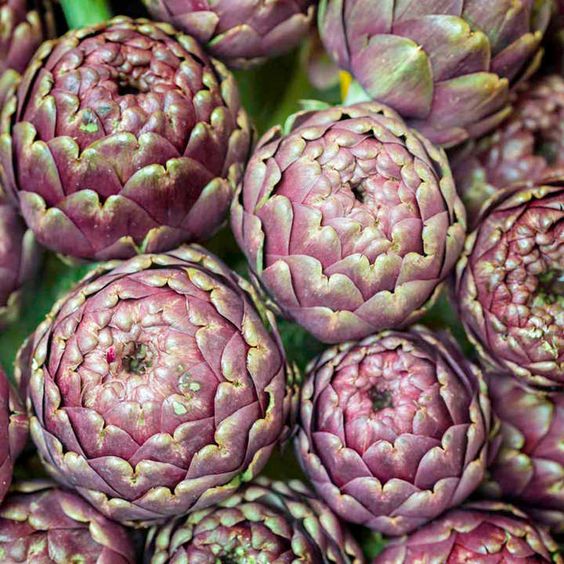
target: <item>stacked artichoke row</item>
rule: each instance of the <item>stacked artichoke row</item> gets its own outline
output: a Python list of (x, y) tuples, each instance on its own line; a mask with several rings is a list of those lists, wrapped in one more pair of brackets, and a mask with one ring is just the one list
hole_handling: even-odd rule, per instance
[[(564, 99), (562, 3), (551, 0), (385, 0), (141, 0), (123, 5), (102, 0), (0, 0), (0, 355), (7, 372), (0, 371), (0, 561), (50, 563), (361, 563), (563, 562), (560, 546), (564, 537)], [(126, 12), (108, 20), (110, 10)]]

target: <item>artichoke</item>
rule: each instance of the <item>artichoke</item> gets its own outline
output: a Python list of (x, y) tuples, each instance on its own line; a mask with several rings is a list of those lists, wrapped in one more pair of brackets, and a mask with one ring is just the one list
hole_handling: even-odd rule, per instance
[(111, 263), (93, 272), (73, 291), (57, 303), (45, 321), (35, 331), (31, 353), (19, 355), (20, 361), (31, 359), (31, 367), (20, 367), (20, 375), (31, 370), (28, 395), (32, 415), (30, 421), (31, 435), (50, 473), (64, 485), (74, 488), (109, 518), (135, 525), (157, 522), (217, 503), (231, 495), (242, 482), (250, 481), (259, 473), (284, 432), (288, 408), (285, 358), (272, 315), (255, 301), (251, 286), (225, 267), (217, 258), (198, 247), (183, 247), (167, 254), (138, 256), (123, 263)]
[(564, 532), (564, 392), (545, 392), (526, 387), (511, 377), (498, 374), (489, 376), (489, 387), (493, 411), (501, 422), (501, 445), (490, 471), (490, 478), (483, 490), (491, 496), (502, 497), (525, 507), (528, 513)]
[[(445, 564), (459, 564), (465, 562), (476, 562), (531, 563), (552, 562), (551, 553), (556, 552), (558, 547), (547, 531), (530, 520), (526, 514), (508, 504), (482, 502), (467, 505), (453, 510), (409, 536), (393, 540), (379, 556), (374, 560), (374, 564), (410, 564), (416, 562), (435, 562)], [(555, 556), (555, 562), (559, 564), (563, 562), (560, 556)]]
[(35, 481), (18, 484), (0, 508), (0, 552), (3, 562), (15, 563), (22, 562), (65, 564), (73, 563), (96, 564), (135, 564), (134, 548), (125, 528), (103, 516), (76, 494), (57, 488), (46, 482)]
[(169, 22), (200, 41), (208, 50), (214, 56), (235, 68), (243, 68), (258, 64), (268, 58), (283, 54), (296, 46), (307, 34), (314, 16), (315, 6), (314, 0), (218, 0), (144, 0), (151, 14), (157, 19)]
[(435, 518), (445, 510), (459, 504), (474, 491), (484, 477), (488, 455), (488, 441), (492, 425), (486, 387), (480, 371), (464, 359), (454, 342), (446, 335), (436, 336), (420, 326), (406, 332), (385, 332), (356, 343), (347, 343), (328, 350), (311, 363), (302, 391), (300, 406), (301, 423), (296, 443), (296, 449), (303, 468), (319, 494), (341, 518), (389, 535), (399, 535), (410, 531)]
[(17, 79), (18, 74), (23, 72), (37, 49), (46, 37), (54, 36), (54, 20), (50, 0), (0, 0), (0, 107), (2, 106), (10, 87)]
[(33, 277), (40, 263), (40, 251), (31, 232), (27, 230), (23, 221), (14, 208), (9, 203), (0, 186), (0, 330), (15, 319), (19, 309), (22, 286)]
[(538, 66), (541, 56), (539, 46), (550, 17), (552, 0), (463, 0), (443, 2), (423, 2), (419, 0), (320, 0), (319, 25), (322, 38), (328, 51), (341, 68), (350, 71), (368, 97), (391, 106), (432, 141), (447, 146), (453, 146), (467, 139), (479, 136), (496, 127), (510, 112), (509, 89), (517, 81), (531, 74)]
[(551, 75), (534, 82), (530, 88), (520, 93), (512, 116), (490, 136), (484, 138), (476, 143), (469, 143), (458, 152), (451, 161), (457, 188), (472, 219), (476, 218), (481, 207), (486, 199), (498, 190), (518, 182), (539, 182), (548, 177), (564, 177), (564, 78), (558, 75)]
[(28, 437), (28, 420), (19, 398), (11, 386), (3, 370), (0, 367), (0, 433), (1, 437), (0, 444), (0, 503), (3, 500), (12, 481), (14, 462), (24, 447)]
[(251, 135), (247, 116), (241, 107), (234, 78), (221, 63), (208, 59), (195, 40), (166, 25), (121, 17), (100, 25), (70, 32), (62, 38), (44, 44), (25, 73), (17, 91), (10, 97), (0, 140), (0, 158), (5, 186), (17, 199), (26, 222), (45, 246), (65, 255), (85, 259), (127, 258), (138, 252), (157, 252), (175, 247), (182, 241), (205, 239), (223, 222), (232, 197), (232, 193), (248, 154)]
[(462, 319), (467, 332), (485, 363), (494, 371), (508, 372), (530, 383), (541, 386), (562, 386), (564, 382), (564, 299), (562, 270), (564, 263), (564, 183), (561, 181), (534, 187), (516, 187), (502, 191), (482, 211), (479, 228), (468, 237), (464, 254), (457, 266), (456, 296)]
[(159, 529), (154, 527), (149, 533), (147, 543), (151, 564), (163, 564), (168, 562), (203, 563), (225, 562), (266, 564), (271, 563), (309, 562), (322, 564), (359, 564), (365, 561), (361, 551), (354, 540), (327, 506), (315, 498), (301, 482), (293, 480), (287, 483), (273, 482), (265, 478), (260, 478), (217, 505), (171, 521)]
[(383, 329), (406, 325), (421, 315), (439, 291), (438, 285), (452, 269), (462, 249), (465, 235), (465, 210), (457, 194), (445, 154), (407, 126), (395, 112), (377, 103), (303, 112), (290, 118), (284, 130), (277, 126), (264, 135), (251, 159), (232, 206), (232, 227), (256, 277), (285, 314), (305, 328), (321, 341), (333, 343), (362, 338)]

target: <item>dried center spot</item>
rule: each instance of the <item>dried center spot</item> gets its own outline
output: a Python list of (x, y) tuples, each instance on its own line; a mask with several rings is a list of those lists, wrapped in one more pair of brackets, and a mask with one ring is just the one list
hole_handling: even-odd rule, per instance
[(377, 412), (383, 409), (388, 408), (393, 408), (394, 406), (392, 398), (392, 394), (386, 390), (381, 390), (374, 386), (368, 393), (372, 401), (373, 410)]

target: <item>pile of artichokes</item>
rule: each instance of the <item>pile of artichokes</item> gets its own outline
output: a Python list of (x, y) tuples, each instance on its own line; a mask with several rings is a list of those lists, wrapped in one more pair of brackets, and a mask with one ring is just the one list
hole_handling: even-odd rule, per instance
[(513, 562), (564, 562), (564, 3), (553, 0), (385, 0), (138, 0), (122, 4), (105, 0), (0, 0), (0, 365), (0, 562), (131, 564), (261, 564), (299, 562), (315, 564)]

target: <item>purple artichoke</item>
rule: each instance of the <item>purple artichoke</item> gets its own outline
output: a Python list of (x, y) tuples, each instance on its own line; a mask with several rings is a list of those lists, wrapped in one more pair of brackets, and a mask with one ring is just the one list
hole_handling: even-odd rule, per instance
[(490, 428), (490, 407), (483, 378), (478, 369), (465, 360), (453, 341), (445, 335), (439, 337), (420, 327), (404, 333), (388, 331), (356, 343), (350, 343), (329, 349), (310, 365), (301, 396), (301, 424), (297, 440), (297, 452), (304, 470), (319, 494), (341, 518), (390, 535), (399, 535), (412, 530), (435, 518), (445, 510), (461, 503), (482, 481), (487, 463)]
[[(480, 563), (512, 563), (529, 564), (553, 561), (550, 554), (557, 551), (558, 547), (547, 531), (530, 520), (527, 515), (507, 504), (482, 502), (471, 504), (453, 510), (409, 536), (393, 540), (379, 556), (374, 560), (374, 564), (411, 564), (417, 562), (435, 562), (443, 564)], [(555, 556), (555, 562), (559, 564), (563, 562), (560, 556)]]
[(407, 126), (394, 111), (375, 103), (300, 113), (290, 118), (285, 131), (276, 126), (264, 136), (251, 159), (232, 207), (232, 227), (254, 273), (282, 311), (322, 341), (332, 343), (361, 338), (383, 329), (406, 325), (421, 315), (438, 292), (438, 285), (452, 269), (462, 249), (465, 235), (465, 211), (457, 194), (445, 154)]
[(314, 0), (211, 0), (143, 0), (154, 18), (169, 22), (200, 41), (212, 55), (222, 60), (230, 66), (242, 68), (260, 63), (268, 58), (283, 54), (296, 46), (308, 33), (315, 11)]
[(13, 207), (8, 202), (0, 186), (0, 329), (15, 319), (18, 312), (22, 286), (33, 277), (39, 264), (40, 252), (32, 233), (27, 230), (21, 218)]
[(487, 198), (500, 189), (518, 182), (539, 182), (548, 177), (564, 177), (564, 79), (556, 74), (543, 78), (532, 84), (530, 88), (520, 93), (512, 116), (498, 129), (491, 135), (475, 143), (470, 143), (454, 156), (453, 169), (457, 188), (465, 203), (472, 219), (476, 218), (481, 207)]
[(474, 342), (482, 358), (494, 372), (508, 372), (530, 383), (542, 386), (564, 385), (564, 311), (562, 270), (564, 263), (564, 183), (556, 182), (534, 188), (508, 189), (499, 193), (482, 212), (478, 229), (468, 237), (464, 254), (457, 267), (456, 296), (462, 319), (470, 339)]
[(1, 367), (0, 369), (0, 434), (1, 438), (0, 443), (0, 502), (2, 502), (12, 481), (14, 462), (24, 447), (28, 437), (28, 420), (19, 398), (13, 389)]
[(0, 108), (2, 105), (10, 87), (17, 79), (18, 74), (24, 71), (36, 50), (45, 39), (54, 35), (54, 23), (51, 0), (0, 0)]
[(260, 478), (217, 505), (171, 521), (159, 529), (155, 528), (150, 531), (147, 544), (152, 564), (171, 562), (198, 564), (223, 562), (228, 563), (275, 563), (306, 562), (325, 564), (359, 564), (364, 562), (362, 552), (354, 540), (327, 506), (315, 498), (301, 482), (293, 481), (287, 483), (273, 482), (265, 478)]
[[(44, 323), (35, 331), (32, 353), (20, 355), (20, 360), (31, 359), (31, 376), (28, 395), (32, 413), (31, 434), (50, 473), (64, 485), (74, 488), (104, 514), (119, 521), (133, 524), (154, 523), (217, 503), (231, 495), (242, 482), (250, 481), (260, 472), (284, 431), (288, 408), (285, 358), (272, 315), (256, 302), (251, 287), (216, 258), (199, 247), (183, 247), (164, 255), (142, 255), (122, 263), (113, 263), (92, 273), (72, 292), (56, 304)], [(29, 366), (19, 369), (24, 376)]]
[(135, 564), (134, 548), (125, 528), (101, 515), (91, 506), (74, 493), (53, 487), (47, 482), (27, 482), (19, 484), (0, 507), (0, 552), (3, 562), (16, 563), (22, 562), (42, 564), (46, 563), (63, 564), (75, 563), (88, 564)]
[(235, 79), (221, 63), (208, 59), (194, 39), (174, 31), (172, 27), (143, 20), (117, 18), (103, 25), (72, 31), (60, 39), (45, 43), (24, 75), (4, 120), (0, 151), (5, 186), (17, 199), (27, 223), (44, 245), (63, 254), (84, 259), (128, 258), (138, 252), (157, 252), (175, 247), (182, 241), (203, 239), (211, 235), (224, 219), (248, 153), (251, 134), (247, 117), (240, 105)]
[(489, 377), (489, 387), (493, 411), (501, 422), (501, 445), (496, 458), (490, 469), (490, 479), (484, 489), (490, 496), (503, 497), (525, 507), (528, 513), (564, 532), (564, 392), (545, 392), (526, 387), (511, 377), (496, 374)]
[(541, 56), (539, 46), (550, 17), (552, 0), (463, 0), (435, 2), (423, 2), (419, 0), (321, 0), (319, 12), (319, 27), (326, 48), (342, 69), (348, 70), (360, 84), (368, 97), (391, 106), (432, 141), (447, 146), (453, 146), (471, 137), (477, 137), (496, 127), (510, 113), (509, 86), (536, 70)]

